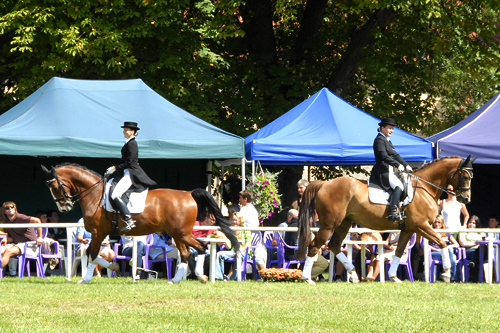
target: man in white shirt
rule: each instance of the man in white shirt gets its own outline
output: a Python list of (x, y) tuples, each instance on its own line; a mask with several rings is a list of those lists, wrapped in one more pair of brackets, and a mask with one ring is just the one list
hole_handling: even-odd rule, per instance
[[(253, 192), (249, 190), (244, 190), (239, 192), (239, 202), (241, 206), (240, 213), (244, 217), (245, 221), (245, 227), (253, 228), (256, 229), (260, 226), (258, 213), (252, 203), (253, 197)], [(257, 267), (259, 271), (265, 268), (265, 258), (267, 258), (267, 253), (265, 247), (261, 245), (255, 249), (255, 259)]]
[(255, 228), (259, 227), (259, 220), (258, 213), (252, 203), (253, 197), (253, 192), (249, 190), (244, 190), (239, 192), (239, 202), (241, 206), (240, 213), (244, 216), (245, 220), (245, 227)]

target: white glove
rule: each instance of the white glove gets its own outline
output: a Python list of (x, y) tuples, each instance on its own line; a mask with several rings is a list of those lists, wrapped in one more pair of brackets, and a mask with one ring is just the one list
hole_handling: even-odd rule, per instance
[(398, 169), (400, 172), (404, 172), (404, 167), (401, 163), (398, 167)]
[(114, 173), (116, 170), (115, 166), (113, 166), (109, 167), (106, 171), (106, 175), (110, 175)]
[(413, 170), (410, 165), (407, 165), (406, 167), (406, 171), (410, 173), (414, 171)]

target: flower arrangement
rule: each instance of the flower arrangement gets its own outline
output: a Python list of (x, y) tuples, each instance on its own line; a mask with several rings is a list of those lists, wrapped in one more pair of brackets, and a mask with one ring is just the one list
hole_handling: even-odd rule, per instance
[(276, 209), (281, 210), (281, 196), (278, 192), (277, 187), (278, 187), (277, 178), (280, 172), (275, 173), (264, 171), (255, 177), (254, 182), (251, 182), (246, 188), (252, 191), (254, 195), (252, 203), (256, 208), (259, 213), (259, 217), (260, 223), (272, 216), (275, 212)]
[(267, 282), (302, 282), (302, 271), (299, 269), (272, 268), (267, 268), (261, 270), (258, 272), (262, 279)]

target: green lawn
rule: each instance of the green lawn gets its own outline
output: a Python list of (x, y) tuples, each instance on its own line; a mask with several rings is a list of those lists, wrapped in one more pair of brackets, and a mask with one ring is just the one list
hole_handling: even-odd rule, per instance
[(88, 285), (76, 285), (76, 280), (69, 282), (62, 277), (51, 277), (46, 279), (30, 278), (5, 278), (0, 280), (0, 308), (4, 311), (0, 317), (0, 332), (144, 332), (381, 332), (429, 331), (434, 332), (500, 332), (500, 285), (426, 283), (421, 282), (397, 284), (391, 283), (330, 284), (322, 283), (313, 286), (302, 283), (224, 282), (203, 285), (196, 281), (186, 281), (178, 285), (167, 285), (165, 280), (133, 282), (126, 278), (96, 278)]

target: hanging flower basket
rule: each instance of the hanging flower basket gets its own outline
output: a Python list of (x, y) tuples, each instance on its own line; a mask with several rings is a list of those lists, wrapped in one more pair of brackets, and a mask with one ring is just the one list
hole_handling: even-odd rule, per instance
[(256, 208), (259, 214), (260, 223), (269, 218), (277, 211), (281, 210), (281, 196), (278, 192), (278, 187), (277, 178), (280, 172), (274, 173), (266, 171), (263, 171), (255, 177), (254, 181), (247, 185), (247, 189), (252, 191), (254, 195), (252, 203)]

